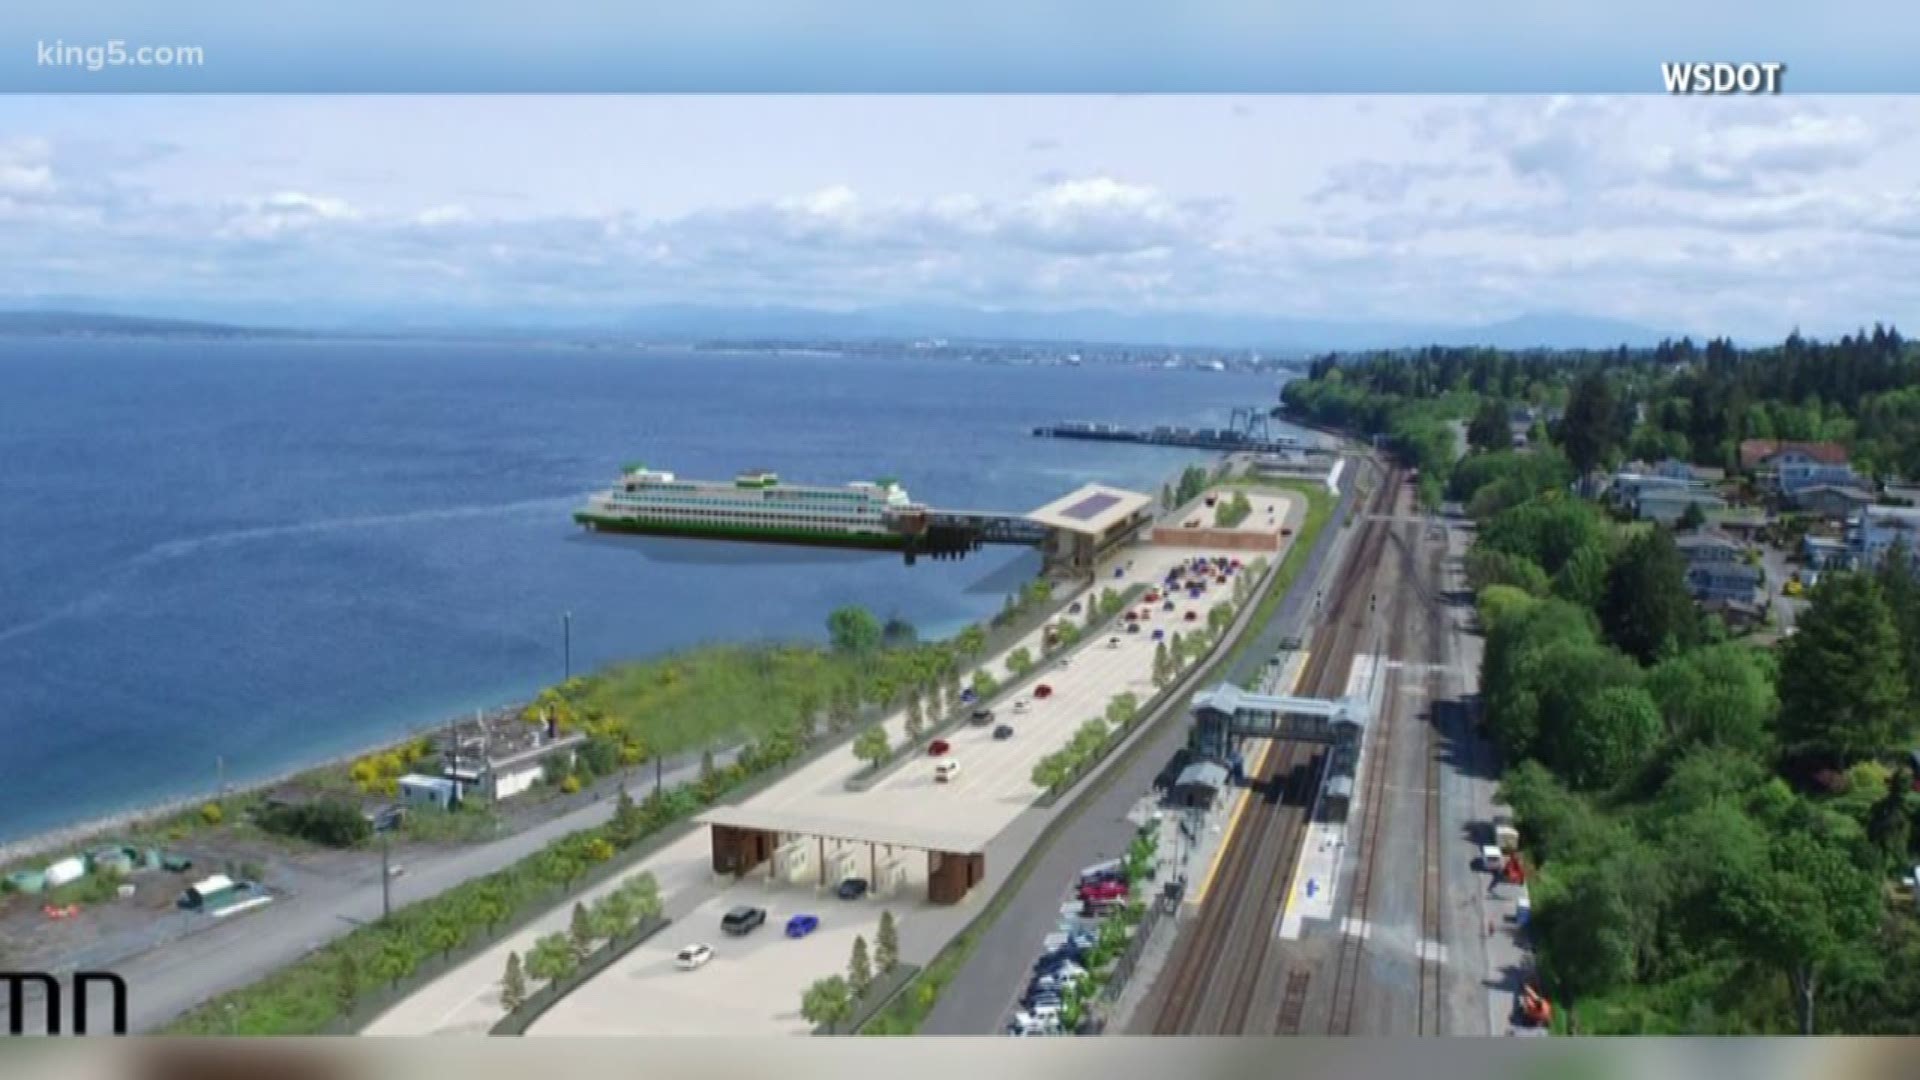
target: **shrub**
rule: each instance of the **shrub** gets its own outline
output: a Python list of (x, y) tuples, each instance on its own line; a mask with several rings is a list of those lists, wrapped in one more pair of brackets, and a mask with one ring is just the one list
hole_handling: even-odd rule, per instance
[(214, 802), (209, 802), (202, 805), (199, 812), (200, 816), (204, 823), (210, 826), (216, 826), (222, 823), (224, 819), (224, 813), (220, 805)]

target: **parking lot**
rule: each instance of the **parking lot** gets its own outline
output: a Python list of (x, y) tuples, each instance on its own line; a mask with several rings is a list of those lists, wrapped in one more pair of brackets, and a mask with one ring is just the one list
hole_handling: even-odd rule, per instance
[[(828, 880), (822, 882), (818, 861), (796, 879), (771, 879), (763, 869), (738, 881), (711, 873), (707, 832), (703, 828), (649, 860), (675, 923), (558, 1004), (532, 1028), (532, 1034), (777, 1034), (808, 1030), (798, 1011), (802, 989), (818, 978), (844, 971), (855, 935), (873, 942), (882, 909), (893, 909), (905, 959), (925, 960), (975, 913), (975, 895), (956, 906), (925, 902), (926, 859), (921, 852), (894, 849), (908, 875), (892, 896), (840, 902), (832, 894), (836, 847), (851, 847), (848, 865), (864, 869), (889, 854), (860, 845), (827, 845)], [(1152, 693), (1153, 627), (1198, 631), (1210, 606), (1232, 596), (1229, 587), (1211, 585), (1200, 601), (1178, 596), (1174, 613), (1155, 608), (1139, 633), (1122, 633), (1119, 648), (1109, 648), (1107, 633), (1091, 638), (1037, 676), (1054, 691), (1045, 700), (1032, 700), (1023, 714), (999, 704), (994, 725), (962, 727), (947, 737), (961, 772), (951, 783), (935, 782), (931, 756), (903, 763), (866, 791), (849, 791), (845, 782), (864, 767), (846, 747), (823, 756), (747, 802), (756, 810), (826, 821), (883, 822), (992, 839), (1029, 808), (1039, 792), (1030, 780), (1035, 763), (1065, 745), (1080, 724), (1103, 713), (1113, 696), (1131, 690), (1143, 703)], [(379, 1019), (369, 1033), (392, 1034), (482, 1030), (500, 1015), (496, 985), (509, 947), (524, 953), (538, 934), (564, 928), (568, 911), (561, 910), (440, 980)], [(1170, 567), (1203, 551), (1139, 545), (1120, 558), (1121, 577), (1107, 570), (1079, 600), (1103, 589), (1160, 583)], [(743, 939), (721, 936), (721, 915), (740, 903), (768, 908), (768, 925)], [(713, 945), (715, 958), (696, 972), (674, 968), (673, 954), (692, 941)], [(779, 932), (788, 915), (804, 911), (821, 916), (821, 928), (805, 940), (790, 941)], [(1298, 514), (1287, 495), (1256, 495), (1256, 515), (1264, 519), (1267, 501), (1282, 520)], [(887, 720), (890, 741), (904, 740), (904, 716)], [(1004, 682), (1009, 678), (1002, 655), (983, 666)], [(995, 741), (991, 727), (1004, 722), (1016, 728), (1012, 738)], [(1017, 644), (1040, 656), (1041, 630)]]

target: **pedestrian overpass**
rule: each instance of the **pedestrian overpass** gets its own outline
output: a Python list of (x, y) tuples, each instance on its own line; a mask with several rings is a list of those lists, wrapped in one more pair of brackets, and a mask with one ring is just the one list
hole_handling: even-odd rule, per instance
[(1191, 705), (1195, 726), (1193, 750), (1199, 755), (1222, 761), (1236, 760), (1241, 743), (1250, 738), (1278, 739), (1322, 743), (1353, 754), (1364, 740), (1371, 712), (1368, 700), (1356, 697), (1332, 699), (1254, 693), (1227, 682), (1196, 694)]

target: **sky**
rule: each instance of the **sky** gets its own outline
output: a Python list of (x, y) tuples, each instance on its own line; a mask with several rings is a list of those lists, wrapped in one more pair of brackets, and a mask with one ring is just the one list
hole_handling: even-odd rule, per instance
[(1664, 97), (1178, 96), (533, 96), (12, 96), (0, 106), (0, 307), (84, 299), (112, 309), (326, 322), (370, 311), (557, 312), (588, 321), (651, 304), (788, 305), (839, 310), (905, 305), (1034, 311), (1085, 310), (1466, 326), (1544, 312), (1622, 319), (1655, 329), (1758, 338), (1907, 320), (1920, 300), (1920, 100), (1861, 96), (1685, 99)]

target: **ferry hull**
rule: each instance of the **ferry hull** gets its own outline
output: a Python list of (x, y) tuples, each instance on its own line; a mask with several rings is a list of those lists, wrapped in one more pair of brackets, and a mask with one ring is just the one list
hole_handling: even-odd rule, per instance
[(909, 566), (922, 556), (940, 560), (958, 559), (983, 546), (978, 534), (937, 525), (919, 534), (883, 534), (844, 532), (824, 532), (756, 527), (733, 527), (721, 524), (647, 521), (582, 512), (575, 512), (574, 520), (587, 529), (604, 532), (694, 539), (802, 545), (845, 549), (901, 552)]

